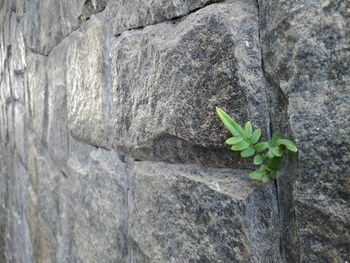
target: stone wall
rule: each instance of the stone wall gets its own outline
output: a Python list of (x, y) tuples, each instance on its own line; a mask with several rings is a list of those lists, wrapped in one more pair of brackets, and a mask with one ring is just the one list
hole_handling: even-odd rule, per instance
[[(342, 263), (350, 261), (350, 118), (350, 3), (345, 0), (225, 0), (133, 0), (123, 1), (101, 0), (0, 0), (0, 262), (43, 262), (194, 263), (233, 262), (290, 263), (319, 262)], [(277, 181), (264, 184), (249, 180), (247, 175), (253, 167), (237, 155), (230, 152), (223, 142), (228, 135), (215, 114), (215, 106), (221, 106), (241, 123), (250, 119), (255, 127), (261, 127), (266, 139), (277, 129), (297, 143), (299, 150), (297, 155), (288, 157)]]

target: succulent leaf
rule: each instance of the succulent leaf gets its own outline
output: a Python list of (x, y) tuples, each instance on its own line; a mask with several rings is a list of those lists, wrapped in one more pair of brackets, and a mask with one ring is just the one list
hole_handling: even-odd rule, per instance
[(248, 148), (242, 151), (240, 155), (244, 158), (249, 157), (253, 155), (254, 155), (255, 151), (252, 147), (248, 147)]
[(231, 149), (234, 151), (241, 151), (249, 147), (249, 143), (245, 142), (247, 141), (243, 141), (239, 143), (232, 146)]
[(243, 138), (236, 136), (238, 137), (232, 137), (225, 141), (225, 143), (229, 145), (233, 145), (241, 142), (242, 140), (243, 142)]
[(252, 134), (250, 138), (250, 140), (252, 144), (256, 144), (260, 138), (261, 136), (261, 129), (259, 128), (255, 130)]

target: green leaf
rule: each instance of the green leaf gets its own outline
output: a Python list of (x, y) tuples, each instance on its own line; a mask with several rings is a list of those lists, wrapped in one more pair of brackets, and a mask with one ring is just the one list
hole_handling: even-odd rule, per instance
[(259, 129), (261, 128), (257, 129), (253, 132), (251, 137), (250, 138), (251, 143), (253, 144), (258, 143), (256, 142), (260, 139), (261, 135), (261, 129)]
[(274, 155), (273, 148), (270, 148), (266, 155), (268, 155), (266, 156), (270, 159), (274, 158)]
[(252, 134), (252, 125), (250, 121), (248, 121), (245, 125), (244, 131), (245, 133), (246, 138), (250, 138)]
[(226, 144), (231, 145), (233, 145), (241, 142), (242, 140), (243, 142), (243, 138), (239, 137), (233, 137), (229, 138), (227, 141), (226, 139)]
[(242, 127), (231, 118), (228, 114), (218, 107), (216, 107), (216, 111), (219, 117), (229, 131), (235, 136), (243, 136), (243, 131)]
[(280, 132), (274, 132), (270, 140), (258, 143), (261, 138), (262, 131), (259, 129), (254, 130), (250, 121), (247, 121), (243, 128), (232, 118), (220, 108), (216, 107), (216, 111), (219, 117), (225, 126), (234, 136), (225, 141), (230, 145), (233, 151), (241, 151), (240, 155), (244, 158), (254, 156), (254, 164), (260, 167), (249, 175), (252, 179), (264, 182), (268, 181), (270, 179), (276, 179), (278, 169), (280, 168), (283, 154), (285, 149), (294, 152), (298, 152), (297, 146), (290, 140), (282, 139)]
[(254, 146), (256, 151), (259, 153), (263, 152), (267, 148), (268, 144), (267, 142), (261, 142), (263, 143), (259, 143)]
[(254, 163), (255, 165), (259, 165), (263, 163), (263, 158), (262, 160), (261, 154), (260, 156), (259, 154), (255, 156), (254, 159)]
[(275, 157), (269, 160), (267, 165), (270, 170), (277, 171), (279, 169), (281, 162), (281, 158), (277, 157)]
[(250, 178), (252, 178), (252, 179), (264, 182), (268, 181), (268, 178), (264, 173), (257, 170), (249, 174)]
[(281, 133), (279, 132), (274, 132), (271, 140), (271, 144), (273, 147), (278, 145), (277, 144), (278, 140), (282, 139), (281, 138)]
[(263, 173), (262, 173), (258, 171), (253, 171), (255, 172), (250, 173), (249, 176), (251, 179), (262, 181), (262, 179)]
[(277, 146), (273, 148), (272, 147), (273, 154), (278, 157), (280, 157), (284, 154), (283, 153), (282, 149), (278, 146)]
[(261, 165), (260, 166), (258, 170), (261, 172), (266, 173), (267, 167), (267, 166), (263, 164)]
[(248, 148), (242, 151), (240, 155), (244, 158), (249, 157), (253, 155), (254, 155), (255, 151), (253, 148), (249, 147)]
[(296, 146), (292, 141), (285, 139), (279, 139), (277, 143), (279, 145), (283, 145), (289, 150), (293, 152), (297, 152), (298, 151)]
[(243, 141), (239, 143), (232, 146), (231, 149), (234, 151), (240, 151), (245, 149), (249, 147), (249, 143), (245, 142), (247, 141)]

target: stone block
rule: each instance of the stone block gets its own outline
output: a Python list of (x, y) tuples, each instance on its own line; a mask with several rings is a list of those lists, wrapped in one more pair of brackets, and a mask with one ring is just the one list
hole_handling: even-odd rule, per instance
[(129, 234), (132, 240), (131, 253), (132, 262), (209, 262), (281, 262), (279, 256), (279, 231), (277, 202), (275, 194), (275, 188), (272, 183), (266, 184), (255, 183), (247, 178), (247, 171), (226, 169), (208, 169), (192, 165), (175, 165), (171, 164), (139, 161), (135, 163), (131, 173), (130, 187), (131, 191), (129, 225)]
[[(127, 169), (125, 163), (119, 160), (116, 152), (99, 149), (76, 142), (71, 139), (71, 155), (68, 161), (68, 166), (69, 174), (67, 178), (67, 184), (65, 188), (68, 194), (66, 201), (66, 213), (69, 224), (69, 228), (68, 232), (71, 239), (74, 244), (74, 257), (78, 259), (83, 262), (127, 262), (127, 258), (128, 250), (127, 245), (128, 241), (127, 234), (128, 205), (127, 196)], [(67, 257), (68, 263), (73, 257)]]
[[(294, 240), (288, 237), (291, 244), (286, 250), (290, 255), (286, 258), (291, 262), (347, 262), (350, 257), (350, 229), (348, 215), (350, 211), (349, 201), (350, 191), (350, 153), (349, 139), (350, 123), (350, 76), (349, 5), (346, 1), (309, 1), (302, 3), (295, 1), (260, 0), (259, 3), (264, 65), (269, 88), (273, 93), (280, 92), (285, 99), (280, 108), (285, 108), (286, 121), (299, 149), (298, 168), (291, 171), (292, 199), (296, 222), (294, 232)], [(282, 210), (287, 206), (281, 203)]]
[(142, 30), (129, 31), (117, 38), (111, 52), (112, 64), (113, 97), (112, 124), (114, 131), (114, 143), (117, 148), (139, 159), (163, 160), (173, 162), (196, 162), (214, 166), (232, 165), (241, 166), (239, 158), (232, 162), (232, 156), (224, 142), (229, 135), (216, 116), (215, 106), (220, 106), (235, 117), (241, 124), (250, 119), (256, 127), (261, 127), (266, 134), (269, 121), (264, 83), (262, 74), (258, 28), (256, 16), (256, 8), (253, 2), (236, 2), (231, 4), (217, 4), (208, 6), (180, 20), (147, 27)]
[(67, 40), (67, 96), (68, 118), (68, 126), (73, 136), (92, 145), (107, 146), (107, 133), (108, 123), (107, 118), (108, 112), (107, 101), (107, 82), (106, 65), (104, 61), (105, 39), (105, 29), (102, 23), (96, 19), (92, 19), (84, 24), (78, 31), (73, 33)]
[(148, 0), (130, 0), (126, 2), (116, 1), (109, 1), (107, 6), (108, 12), (108, 16), (112, 18), (113, 34), (119, 34), (126, 30), (138, 28), (168, 20), (181, 17), (186, 15), (192, 11), (203, 7), (209, 4), (222, 1), (223, 0), (193, 0), (189, 1), (183, 0), (162, 0), (158, 1)]
[(58, 1), (60, 0), (46, 1), (35, 0), (27, 4), (23, 19), (24, 21), (24, 35), (25, 41), (28, 47), (29, 48), (37, 53), (48, 55), (51, 50), (56, 46), (68, 35), (80, 25), (79, 17), (83, 12), (84, 1)]

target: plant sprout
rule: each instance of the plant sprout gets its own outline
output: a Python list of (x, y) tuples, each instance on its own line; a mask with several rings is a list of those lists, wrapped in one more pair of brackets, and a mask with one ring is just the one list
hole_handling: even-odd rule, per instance
[(233, 136), (226, 140), (226, 144), (231, 145), (231, 150), (240, 152), (241, 157), (245, 158), (252, 157), (255, 165), (259, 166), (255, 171), (249, 174), (250, 178), (260, 181), (265, 182), (270, 179), (272, 180), (276, 179), (277, 173), (280, 167), (283, 155), (286, 151), (297, 152), (297, 146), (290, 140), (282, 138), (280, 132), (274, 132), (272, 138), (267, 141), (259, 141), (261, 137), (261, 129), (259, 128), (254, 130), (250, 121), (246, 122), (244, 128), (239, 125), (236, 121), (220, 108), (216, 107), (216, 112), (223, 123)]

